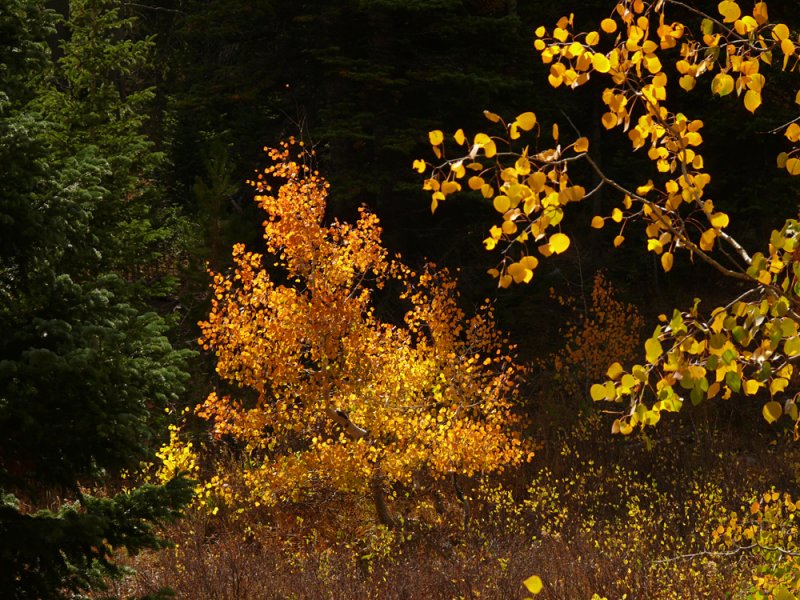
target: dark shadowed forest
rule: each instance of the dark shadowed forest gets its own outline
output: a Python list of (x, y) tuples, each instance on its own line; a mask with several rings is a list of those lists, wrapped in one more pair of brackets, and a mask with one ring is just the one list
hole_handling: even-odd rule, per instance
[(800, 23), (795, 2), (713, 0), (0, 0), (0, 597), (12, 599), (243, 599), (367, 598), (734, 599), (800, 599), (800, 374)]

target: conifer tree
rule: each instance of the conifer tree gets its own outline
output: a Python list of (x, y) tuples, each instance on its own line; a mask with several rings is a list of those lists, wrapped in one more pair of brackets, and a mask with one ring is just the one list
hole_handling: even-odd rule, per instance
[[(162, 486), (144, 486), (107, 497), (95, 497), (90, 492), (112, 482), (122, 469), (134, 467), (149, 454), (156, 435), (150, 416), (184, 389), (186, 352), (174, 349), (166, 337), (167, 323), (136, 300), (132, 282), (123, 277), (126, 256), (144, 255), (155, 233), (146, 219), (134, 220), (125, 213), (136, 199), (132, 194), (148, 186), (140, 161), (147, 152), (141, 118), (121, 103), (114, 118), (93, 122), (82, 103), (53, 102), (66, 92), (54, 87), (54, 64), (46, 40), (53, 35), (56, 17), (41, 0), (1, 0), (0, 9), (0, 151), (5, 171), (0, 181), (0, 479), (0, 598), (72, 598), (102, 584), (102, 578), (122, 573), (112, 558), (115, 549), (137, 550), (164, 545), (154, 529), (159, 523), (177, 517), (192, 495), (189, 482), (180, 477)], [(71, 15), (88, 8), (109, 19), (115, 18), (108, 2), (75, 1)], [(77, 20), (69, 23), (74, 52), (65, 44), (62, 66), (91, 45), (80, 46)], [(99, 69), (83, 100), (109, 84), (107, 74)], [(126, 230), (123, 248), (113, 236)], [(93, 71), (92, 65), (76, 64), (75, 70)], [(112, 49), (95, 48), (98, 56)]]

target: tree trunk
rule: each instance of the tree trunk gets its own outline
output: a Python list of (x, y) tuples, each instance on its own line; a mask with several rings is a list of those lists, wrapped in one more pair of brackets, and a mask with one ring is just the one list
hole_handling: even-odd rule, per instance
[(395, 528), (397, 524), (395, 519), (391, 514), (387, 505), (383, 488), (383, 477), (379, 462), (375, 468), (370, 485), (378, 519), (381, 524), (391, 529)]

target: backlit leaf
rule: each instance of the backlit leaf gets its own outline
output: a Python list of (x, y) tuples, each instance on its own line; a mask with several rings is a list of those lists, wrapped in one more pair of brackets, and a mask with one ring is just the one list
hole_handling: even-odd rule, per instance
[(753, 90), (749, 90), (745, 93), (744, 102), (745, 107), (751, 112), (754, 112), (760, 106), (762, 102), (761, 94)]
[(614, 362), (607, 370), (607, 375), (611, 380), (615, 380), (619, 378), (623, 373), (623, 369), (622, 365), (618, 362)]
[(525, 580), (523, 583), (527, 590), (533, 594), (539, 594), (542, 590), (543, 584), (539, 576), (534, 575)]
[(720, 13), (724, 18), (724, 23), (732, 23), (741, 17), (741, 10), (736, 2), (729, 0), (724, 0), (718, 4), (718, 9)]
[(526, 112), (517, 116), (516, 122), (519, 128), (525, 131), (530, 131), (535, 126), (536, 122), (536, 115), (532, 112)]
[(610, 18), (607, 18), (602, 20), (600, 25), (602, 30), (607, 33), (614, 33), (617, 29), (617, 22)]
[(719, 73), (712, 79), (711, 88), (712, 92), (720, 96), (724, 96), (731, 93), (734, 89), (734, 79), (726, 73)]
[(672, 268), (674, 260), (673, 254), (670, 252), (666, 252), (661, 255), (661, 261), (662, 267), (665, 272), (669, 272)]
[(762, 409), (762, 414), (766, 421), (771, 424), (778, 420), (782, 416), (783, 412), (782, 406), (779, 402), (775, 401), (771, 401), (766, 403)]
[(663, 352), (662, 346), (659, 340), (655, 337), (646, 340), (645, 345), (646, 358), (648, 362), (655, 363), (659, 359)]
[(562, 233), (554, 233), (549, 239), (550, 250), (554, 253), (559, 254), (565, 252), (569, 248), (570, 244), (570, 238), (566, 235)]
[(595, 70), (601, 73), (607, 73), (610, 69), (610, 63), (607, 57), (603, 54), (599, 53), (595, 53), (592, 57), (592, 64)]

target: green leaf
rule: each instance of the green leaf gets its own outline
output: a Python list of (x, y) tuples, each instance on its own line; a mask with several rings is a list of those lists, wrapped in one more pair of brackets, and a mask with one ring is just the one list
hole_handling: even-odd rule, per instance
[(728, 372), (725, 376), (725, 382), (728, 386), (732, 390), (737, 393), (741, 391), (741, 379), (739, 375), (735, 372)]

